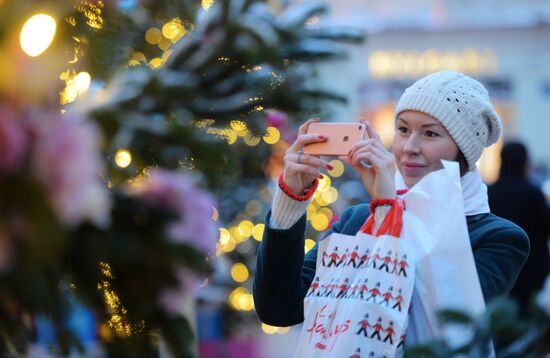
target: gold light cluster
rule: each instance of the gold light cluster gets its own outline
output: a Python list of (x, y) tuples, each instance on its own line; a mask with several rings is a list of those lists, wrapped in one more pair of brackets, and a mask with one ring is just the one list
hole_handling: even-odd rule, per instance
[(143, 320), (138, 325), (133, 327), (131, 323), (128, 322), (126, 309), (122, 304), (118, 296), (110, 286), (110, 282), (114, 279), (110, 265), (105, 262), (100, 262), (100, 269), (103, 279), (97, 286), (98, 290), (102, 292), (106, 304), (111, 315), (109, 321), (107, 322), (110, 329), (117, 335), (123, 337), (132, 335), (135, 332), (140, 332), (144, 327), (145, 324)]
[(60, 74), (60, 79), (65, 82), (65, 87), (60, 93), (60, 101), (62, 105), (64, 105), (72, 102), (87, 92), (90, 86), (91, 82), (91, 77), (89, 73), (85, 72), (81, 72), (77, 73), (74, 69), (70, 69)]
[(284, 334), (288, 332), (289, 331), (289, 327), (281, 327), (271, 326), (264, 323), (262, 323), (261, 326), (263, 332), (267, 334), (273, 334), (277, 333), (278, 334)]
[(255, 224), (248, 220), (243, 220), (236, 226), (232, 226), (228, 229), (223, 227), (219, 229), (220, 233), (217, 245), (216, 255), (219, 256), (223, 253), (229, 253), (236, 249), (237, 245), (245, 243), (251, 238), (257, 241), (261, 241), (265, 227), (265, 224), (261, 223)]
[(146, 56), (141, 52), (134, 52), (130, 58), (129, 63), (130, 66), (134, 66), (143, 63), (147, 63), (152, 68), (159, 68), (166, 62), (173, 51), (170, 47), (177, 42), (188, 33), (188, 29), (186, 29), (180, 18), (174, 18), (163, 24), (161, 28), (153, 27), (148, 29), (145, 34), (145, 39), (148, 44), (156, 46), (163, 51), (162, 56), (153, 58), (151, 60), (147, 60)]
[[(338, 199), (338, 192), (336, 188), (332, 186), (331, 180), (329, 175), (323, 174), (323, 178), (319, 180), (319, 185), (312, 197), (311, 203), (307, 206), (307, 219), (311, 224), (314, 230), (319, 231), (323, 231), (327, 229), (333, 217), (333, 212), (328, 206), (333, 203)], [(329, 174), (334, 177), (338, 177), (342, 175), (344, 171), (344, 164), (339, 160), (333, 160), (329, 163), (333, 166), (333, 170), (329, 171)], [(305, 246), (306, 252), (312, 247)]]
[(95, 29), (99, 29), (103, 28), (103, 19), (101, 16), (102, 10), (104, 6), (103, 2), (101, 0), (97, 1), (91, 1), (85, 0), (80, 2), (75, 8), (80, 12), (86, 17), (87, 21), (87, 25)]
[[(234, 144), (240, 137), (246, 145), (253, 147), (259, 144), (261, 140), (270, 145), (276, 144), (280, 139), (281, 135), (279, 131), (276, 127), (267, 127), (266, 132), (262, 137), (256, 136), (251, 133), (247, 127), (245, 121), (236, 120), (230, 121), (230, 126), (226, 128), (208, 128), (207, 133), (219, 136), (225, 138), (229, 144)], [(258, 109), (263, 111), (263, 108)]]
[(238, 287), (232, 291), (229, 296), (229, 302), (232, 307), (237, 310), (244, 311), (250, 311), (254, 309), (254, 303), (252, 294), (244, 287)]

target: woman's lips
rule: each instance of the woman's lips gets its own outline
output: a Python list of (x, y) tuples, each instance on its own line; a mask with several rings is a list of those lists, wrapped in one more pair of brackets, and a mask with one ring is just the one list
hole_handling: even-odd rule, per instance
[(417, 163), (403, 162), (402, 167), (406, 175), (412, 176), (416, 175), (421, 172), (424, 167), (425, 169), (425, 166)]

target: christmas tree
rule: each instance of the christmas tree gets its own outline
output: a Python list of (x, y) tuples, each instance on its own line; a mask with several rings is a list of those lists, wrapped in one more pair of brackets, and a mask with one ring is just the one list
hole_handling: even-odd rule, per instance
[[(0, 313), (0, 351), (13, 355), (46, 347), (54, 353), (89, 352), (89, 342), (75, 326), (75, 311), (91, 315), (89, 332), (108, 356), (148, 356), (156, 354), (161, 340), (175, 356), (195, 356), (192, 328), (181, 310), (181, 302), (192, 295), (211, 270), (219, 235), (216, 220), (221, 212), (229, 222), (236, 213), (224, 212), (211, 193), (225, 192), (238, 180), (261, 188), (267, 179), (263, 169), (280, 134), (275, 126), (268, 127), (266, 116), (284, 112), (298, 120), (319, 111), (324, 100), (345, 100), (336, 94), (320, 89), (315, 79), (314, 63), (346, 55), (339, 43), (362, 41), (362, 34), (352, 29), (311, 26), (311, 20), (328, 10), (322, 4), (304, 3), (276, 14), (262, 1), (232, 0), (200, 3), (192, 1), (26, 1), (0, 1), (0, 136), (3, 142), (0, 151)], [(239, 205), (230, 199), (227, 208)]]

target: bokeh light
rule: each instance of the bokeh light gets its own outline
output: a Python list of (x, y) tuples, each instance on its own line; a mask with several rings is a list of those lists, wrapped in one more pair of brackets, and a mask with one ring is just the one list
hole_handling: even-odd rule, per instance
[(85, 72), (79, 72), (74, 79), (74, 84), (79, 94), (84, 93), (87, 91), (90, 86), (91, 82), (91, 77), (89, 73)]
[(120, 149), (116, 152), (115, 157), (115, 161), (116, 165), (122, 168), (126, 168), (127, 167), (131, 164), (132, 158), (130, 151), (126, 149)]
[(331, 185), (331, 181), (330, 177), (322, 173), (323, 179), (320, 179), (319, 182), (317, 190), (319, 192), (323, 192), (327, 190)]
[(251, 221), (247, 220), (243, 220), (243, 221), (239, 223), (238, 229), (237, 229), (239, 233), (242, 237), (247, 239), (248, 238), (252, 235), (252, 231), (254, 227), (254, 225)]
[(162, 37), (162, 33), (160, 29), (156, 28), (151, 28), (149, 29), (148, 29), (145, 35), (145, 38), (146, 42), (152, 45), (156, 45), (157, 44), (161, 41)]
[(314, 247), (315, 243), (315, 241), (311, 239), (306, 239), (305, 242), (304, 247), (305, 253), (306, 253)]
[(28, 55), (32, 57), (40, 56), (51, 44), (54, 38), (56, 30), (56, 22), (54, 18), (45, 14), (37, 14), (28, 19), (23, 26), (20, 35), (20, 45), (23, 51)]
[(266, 132), (266, 133), (263, 137), (264, 142), (268, 144), (275, 144), (279, 141), (280, 137), (280, 133), (278, 129), (274, 127), (267, 127)]
[(256, 216), (260, 214), (261, 213), (262, 207), (261, 203), (257, 200), (250, 200), (245, 206), (245, 211), (248, 215), (252, 216)]
[(340, 177), (344, 172), (344, 165), (341, 160), (338, 160), (336, 159), (331, 161), (330, 160), (329, 164), (332, 165), (333, 169), (328, 171), (329, 174), (333, 177)]
[(220, 228), (219, 230), (220, 234), (219, 239), (220, 244), (225, 245), (229, 243), (230, 241), (231, 236), (228, 230), (224, 228)]
[(321, 196), (323, 200), (327, 203), (326, 205), (332, 204), (332, 203), (336, 201), (338, 197), (338, 193), (336, 189), (335, 188), (331, 186), (325, 191), (321, 193)]
[(243, 137), (243, 141), (244, 141), (246, 145), (251, 146), (255, 146), (259, 144), (262, 138), (263, 137), (257, 136), (255, 136), (249, 132)]
[(267, 334), (273, 334), (277, 332), (278, 328), (278, 327), (268, 325), (264, 323), (263, 322), (261, 327), (263, 332)]
[(322, 213), (316, 213), (311, 219), (311, 223), (313, 228), (317, 231), (324, 231), (328, 227), (329, 221), (327, 216)]
[(245, 264), (240, 263), (236, 263), (232, 265), (231, 270), (231, 277), (237, 282), (241, 283), (246, 281), (249, 277), (249, 272)]
[(256, 224), (253, 229), (252, 235), (255, 240), (257, 241), (261, 241), (262, 239), (265, 228), (265, 224), (261, 223), (260, 224)]

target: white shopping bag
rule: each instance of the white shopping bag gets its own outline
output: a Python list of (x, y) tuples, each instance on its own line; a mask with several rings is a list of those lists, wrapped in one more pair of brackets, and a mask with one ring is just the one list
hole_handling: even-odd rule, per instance
[(409, 325), (407, 333), (407, 345), (417, 345), (436, 338), (443, 338), (455, 348), (469, 338), (469, 332), (462, 328), (442, 326), (437, 321), (437, 311), (444, 309), (456, 309), (476, 316), (484, 311), (485, 304), (473, 256), (463, 208), (463, 197), (458, 163), (443, 161), (444, 168), (427, 175), (407, 192), (403, 197), (407, 209), (403, 219), (403, 234), (416, 249), (416, 274)]
[(376, 236), (369, 234), (372, 229), (373, 219), (369, 218), (361, 230), (354, 236), (339, 234), (333, 234), (319, 243), (316, 271), (316, 275), (304, 300), (304, 308), (305, 318), (296, 355), (298, 357), (394, 357), (403, 344), (414, 283), (414, 272), (415, 252), (407, 237), (401, 234), (403, 204), (401, 200), (389, 211)]

